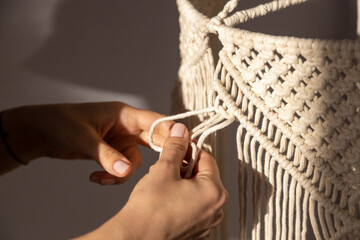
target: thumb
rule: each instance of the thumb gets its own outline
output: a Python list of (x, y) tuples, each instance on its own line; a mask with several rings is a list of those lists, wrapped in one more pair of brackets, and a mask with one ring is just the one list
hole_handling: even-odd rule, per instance
[(169, 177), (181, 178), (180, 172), (181, 166), (187, 152), (189, 143), (189, 133), (184, 124), (175, 123), (172, 128), (169, 135), (165, 141), (160, 157), (156, 164), (153, 166), (156, 171), (162, 172), (158, 174)]
[(132, 166), (129, 160), (122, 154), (105, 142), (102, 138), (99, 142), (98, 159), (96, 159), (101, 166), (109, 173), (115, 176), (121, 177), (125, 177), (126, 176), (130, 173)]
[(123, 177), (127, 176), (131, 172), (132, 166), (131, 162), (122, 154), (103, 140), (98, 134), (93, 134), (90, 141), (88, 142), (87, 146), (84, 146), (84, 150), (89, 156), (97, 161), (106, 171), (112, 175), (119, 177)]

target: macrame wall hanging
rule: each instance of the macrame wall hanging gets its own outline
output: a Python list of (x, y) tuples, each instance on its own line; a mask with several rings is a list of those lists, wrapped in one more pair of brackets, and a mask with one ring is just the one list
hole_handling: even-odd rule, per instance
[[(360, 40), (321, 40), (274, 36), (247, 31), (233, 27), (241, 23), (308, 0), (276, 0), (244, 11), (236, 11), (239, 0), (230, 0), (224, 5), (217, 1), (177, 0), (180, 16), (180, 37), (181, 65), (179, 71), (179, 79), (175, 94), (180, 97), (175, 100), (176, 112), (189, 112), (162, 119), (154, 123), (153, 130), (159, 122), (169, 119), (177, 119), (197, 115), (187, 121), (193, 139), (198, 139), (197, 144), (193, 143), (193, 160), (187, 170), (187, 177), (191, 175), (192, 167), (197, 158), (198, 149), (205, 147), (210, 151), (213, 144), (213, 138), (206, 142), (208, 136), (234, 122), (238, 123), (237, 138), (239, 169), (240, 239), (306, 239), (309, 232), (318, 239), (360, 239), (360, 48)], [(217, 37), (222, 45), (217, 56), (213, 56), (220, 47), (210, 43), (211, 37)], [(158, 147), (152, 144), (153, 149), (162, 150)]]

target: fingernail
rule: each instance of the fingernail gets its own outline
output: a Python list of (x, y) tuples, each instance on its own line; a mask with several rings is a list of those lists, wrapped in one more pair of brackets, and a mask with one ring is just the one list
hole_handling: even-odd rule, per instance
[(185, 125), (184, 125), (180, 123), (175, 123), (177, 124), (174, 124), (171, 130), (170, 137), (177, 137), (181, 138), (184, 137), (185, 132), (186, 128)]
[(115, 171), (120, 174), (123, 174), (130, 166), (130, 164), (124, 161), (120, 160), (119, 160), (115, 162), (113, 166), (114, 171)]
[(104, 178), (106, 179), (101, 179), (101, 185), (113, 185), (115, 183), (115, 179), (109, 178)]
[(100, 183), (100, 177), (95, 175), (90, 177), (90, 181), (97, 183)]

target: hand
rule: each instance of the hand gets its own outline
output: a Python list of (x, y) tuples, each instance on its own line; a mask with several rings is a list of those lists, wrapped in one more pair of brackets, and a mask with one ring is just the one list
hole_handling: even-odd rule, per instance
[(184, 125), (180, 124), (175, 124), (171, 131), (171, 135), (165, 142), (161, 156), (155, 165), (152, 166), (148, 174), (143, 177), (135, 187), (130, 197), (128, 202), (120, 212), (97, 230), (89, 234), (84, 236), (84, 239), (145, 239), (169, 239), (178, 239), (201, 238), (208, 236), (212, 228), (216, 226), (222, 221), (223, 215), (222, 207), (227, 198), (227, 193), (222, 184), (219, 176), (219, 172), (215, 161), (210, 155), (203, 151), (200, 152), (198, 161), (192, 179), (182, 179), (180, 172), (180, 168), (187, 152), (187, 148), (189, 143), (189, 134)]
[[(137, 168), (141, 165), (142, 159), (136, 144), (148, 145), (148, 131), (154, 121), (163, 116), (153, 112), (137, 109), (122, 103), (112, 102), (106, 103), (66, 104), (31, 106), (22, 107), (5, 111), (3, 118), (3, 126), (8, 135), (8, 142), (16, 156), (23, 161), (27, 162), (39, 157), (45, 156), (70, 159), (79, 158), (93, 158), (106, 170), (93, 173), (90, 178), (94, 182), (105, 184), (122, 183), (128, 179)], [(157, 143), (162, 145), (172, 124), (170, 121), (160, 125), (155, 132), (154, 138)]]

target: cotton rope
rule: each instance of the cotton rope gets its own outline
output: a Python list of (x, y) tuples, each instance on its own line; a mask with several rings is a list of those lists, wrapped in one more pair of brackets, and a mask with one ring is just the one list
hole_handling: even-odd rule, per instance
[[(196, 128), (191, 131), (191, 140), (194, 140), (199, 134), (200, 136), (196, 144), (192, 141), (191, 142), (192, 153), (191, 158), (189, 163), (186, 167), (182, 167), (181, 171), (185, 174), (184, 177), (189, 179), (192, 175), (194, 166), (195, 166), (198, 159), (199, 150), (201, 149), (205, 141), (206, 137), (222, 128), (226, 127), (235, 121), (235, 117), (231, 115), (228, 119), (220, 117), (222, 115), (216, 115), (220, 121), (216, 120), (218, 119), (214, 117), (212, 122), (207, 121), (208, 124), (205, 125), (201, 128)], [(153, 136), (155, 129), (161, 122), (173, 120), (183, 119), (188, 117), (205, 113), (213, 112), (217, 110), (214, 106), (210, 108), (188, 112), (171, 116), (161, 118), (155, 121), (152, 125), (149, 131), (149, 143), (152, 149), (158, 152), (162, 152), (162, 147), (156, 145), (153, 140)]]
[[(197, 139), (197, 143), (192, 142), (192, 158), (188, 167), (184, 171), (187, 178), (191, 177), (200, 149), (214, 144), (212, 134), (235, 121), (239, 124), (236, 137), (238, 155), (239, 217), (240, 239), (306, 239), (310, 233), (318, 239), (360, 239), (360, 40), (324, 40), (274, 36), (246, 31), (235, 27), (244, 22), (290, 6), (306, 2), (311, 0), (276, 0), (246, 10), (236, 11), (240, 0), (229, 0), (225, 5), (219, 0), (177, 0), (180, 17), (180, 48), (181, 64), (175, 93), (175, 111), (184, 113), (160, 119), (153, 124), (150, 133), (150, 146), (160, 152), (162, 147), (154, 145), (152, 138), (155, 127), (163, 121), (170, 120), (186, 119), (192, 140)], [(358, 0), (358, 34), (360, 37), (360, 5)], [(211, 39), (215, 34), (222, 46), (217, 46)]]

